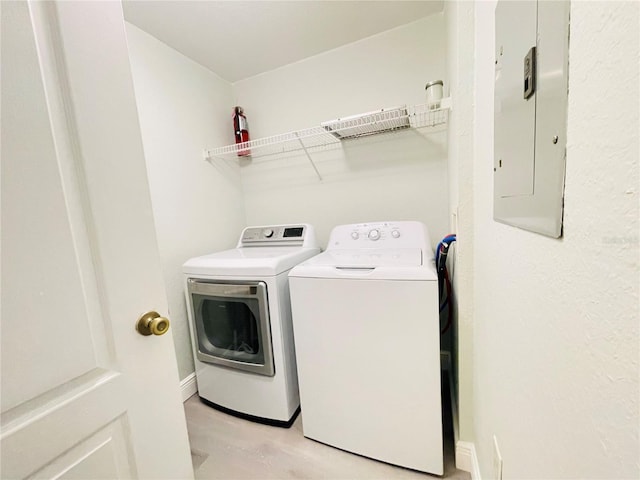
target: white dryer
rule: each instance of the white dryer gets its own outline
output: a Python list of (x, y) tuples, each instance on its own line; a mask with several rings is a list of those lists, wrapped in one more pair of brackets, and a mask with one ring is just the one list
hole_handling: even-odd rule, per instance
[(307, 224), (298, 225), (253, 227), (245, 228), (235, 249), (191, 259), (184, 264), (185, 285), (199, 397), (206, 403), (221, 410), (260, 422), (290, 427), (299, 408), (298, 382), (291, 319), (288, 273), (292, 267), (320, 252), (313, 227)]
[(439, 475), (443, 474), (443, 452), (441, 402), (439, 307), (437, 274), (427, 228), (419, 222), (381, 222), (339, 226), (333, 229), (326, 252), (298, 265), (289, 273), (301, 400), (303, 432), (306, 437), (358, 454), (408, 468)]

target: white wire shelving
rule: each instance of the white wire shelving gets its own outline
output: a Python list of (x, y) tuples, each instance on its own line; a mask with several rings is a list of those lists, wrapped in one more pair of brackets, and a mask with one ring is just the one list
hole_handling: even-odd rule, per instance
[[(309, 160), (319, 178), (322, 179), (313, 161), (311, 154), (316, 149), (338, 144), (341, 142), (366, 136), (410, 128), (421, 129), (434, 127), (446, 124), (451, 104), (450, 98), (446, 98), (441, 101), (440, 107), (435, 109), (426, 104), (411, 106), (404, 106), (341, 118), (323, 123), (319, 126), (309, 128), (226, 146), (205, 150), (204, 155), (208, 161), (219, 159), (224, 160), (246, 158), (255, 158), (298, 151), (303, 151)], [(248, 151), (250, 155), (238, 155)]]

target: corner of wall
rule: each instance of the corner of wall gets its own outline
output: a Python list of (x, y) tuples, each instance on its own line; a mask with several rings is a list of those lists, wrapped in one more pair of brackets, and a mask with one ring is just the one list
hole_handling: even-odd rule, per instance
[(202, 155), (203, 149), (233, 142), (231, 119), (233, 97), (231, 84), (212, 72), (133, 25), (127, 24), (129, 50), (154, 216), (168, 302), (180, 379), (186, 381), (194, 370), (191, 342), (183, 290), (182, 264), (189, 258), (232, 247), (246, 222), (243, 192), (238, 165), (207, 163)]
[(473, 120), (474, 24), (474, 2), (446, 2), (444, 11), (447, 30), (447, 54), (449, 78), (449, 88), (453, 106), (450, 116), (448, 139), (449, 210), (451, 225), (458, 237), (453, 255), (455, 272), (453, 280), (456, 317), (454, 323), (454, 341), (457, 347), (454, 358), (458, 399), (459, 425), (459, 438), (464, 441), (472, 441), (474, 437), (473, 412), (473, 264), (473, 184), (472, 180), (473, 164)]

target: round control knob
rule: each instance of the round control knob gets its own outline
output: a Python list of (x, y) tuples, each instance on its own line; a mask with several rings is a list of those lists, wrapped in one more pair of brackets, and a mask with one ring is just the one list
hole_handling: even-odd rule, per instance
[(397, 230), (393, 230), (391, 233), (392, 237), (395, 238), (399, 238), (400, 236), (400, 232)]
[(269, 238), (271, 238), (273, 236), (274, 232), (272, 229), (266, 229), (262, 231), (264, 232), (263, 233), (264, 237)]
[(359, 237), (359, 233), (356, 231), (355, 231), (351, 233), (351, 237), (353, 240), (357, 240)]
[(373, 229), (369, 231), (368, 238), (371, 240), (378, 240), (380, 237), (380, 231), (377, 229)]

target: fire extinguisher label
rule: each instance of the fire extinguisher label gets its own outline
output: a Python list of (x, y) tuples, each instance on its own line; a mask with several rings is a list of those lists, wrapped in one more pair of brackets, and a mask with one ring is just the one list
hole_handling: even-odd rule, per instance
[(238, 118), (238, 130), (242, 131), (243, 130), (247, 130), (248, 132), (248, 122), (245, 116), (239, 115)]

